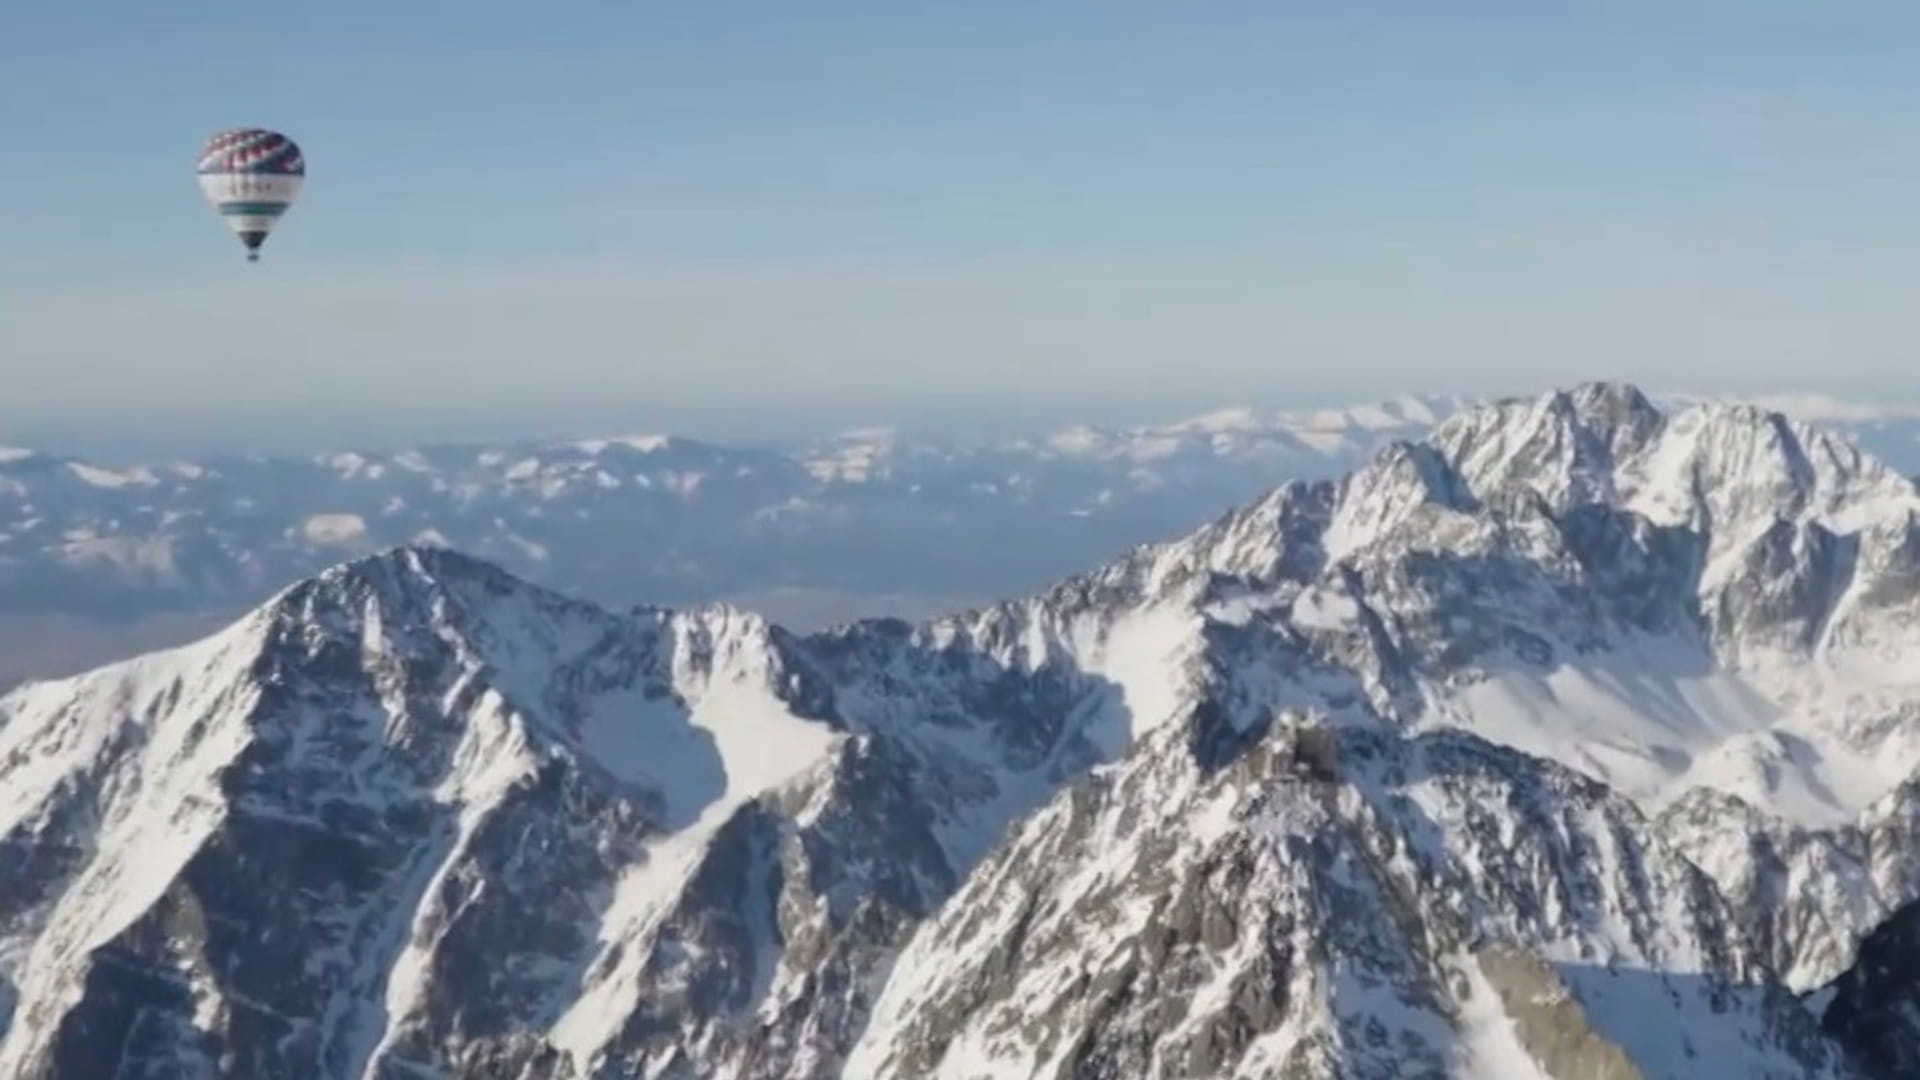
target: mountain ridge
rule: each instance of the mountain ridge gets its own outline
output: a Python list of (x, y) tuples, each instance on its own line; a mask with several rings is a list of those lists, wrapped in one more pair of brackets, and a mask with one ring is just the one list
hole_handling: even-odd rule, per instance
[[(443, 544), (469, 551), (539, 584), (613, 604), (736, 602), (803, 631), (876, 614), (927, 617), (963, 605), (1023, 596), (1140, 543), (1170, 540), (1289, 479), (1326, 479), (1359, 467), (1385, 441), (1418, 438), (1475, 401), (1429, 394), (1343, 408), (1279, 412), (1233, 407), (1167, 424), (1107, 428), (1079, 425), (1028, 438), (973, 442), (924, 438), (881, 428), (793, 442), (743, 445), (669, 435), (636, 434), (275, 457), (234, 455), (193, 463), (110, 463), (22, 450), (0, 455), (0, 688), (26, 678), (77, 672), (131, 652), (168, 646), (235, 618), (279, 589), (342, 560), (401, 544)], [(1802, 411), (1822, 427), (1850, 434), (1908, 473), (1920, 473), (1920, 418), (1909, 410), (1804, 396), (1756, 401)], [(1663, 408), (1682, 408), (1696, 397), (1656, 394)]]
[[(1290, 483), (1181, 540), (1149, 545), (1027, 597), (914, 622), (877, 619), (798, 636), (729, 606), (614, 612), (537, 587), (483, 560), (430, 546), (395, 548), (325, 571), (199, 645), (0, 696), (0, 868), (25, 884), (0, 914), (0, 1068), (24, 1075), (239, 1075), (587, 1077), (1370, 1076), (1404, 1075), (1690, 1076), (1703, 1059), (1756, 1076), (1877, 1077), (1872, 1040), (1820, 1028), (1861, 941), (1919, 893), (1920, 693), (1879, 661), (1912, 639), (1920, 579), (1911, 483), (1767, 412), (1708, 406), (1664, 412), (1629, 386), (1589, 384), (1456, 417), (1425, 440), (1391, 442), (1344, 478)], [(1738, 466), (1734, 483), (1699, 489), (1702, 475)]]

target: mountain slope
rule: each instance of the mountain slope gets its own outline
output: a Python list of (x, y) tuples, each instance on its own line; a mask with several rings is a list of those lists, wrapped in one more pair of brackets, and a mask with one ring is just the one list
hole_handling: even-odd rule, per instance
[[(1589, 781), (1464, 735), (1432, 734), (1409, 739), (1295, 728), (1210, 776), (1179, 754), (1144, 759), (1037, 814), (910, 945), (893, 970), (866, 1039), (849, 1060), (848, 1075), (883, 1077), (1589, 1075), (1630, 1063), (1649, 1076), (1692, 1076), (1703, 1058), (1745, 1077), (1845, 1076), (1806, 1012), (1768, 978), (1705, 877), (1664, 845), (1644, 846), (1645, 828), (1632, 806)], [(1569, 999), (1553, 1011), (1537, 1006), (1544, 994)]]
[[(868, 979), (906, 927), (933, 909), (1002, 821), (1048, 791), (1084, 752), (1037, 745), (1052, 717), (1048, 678), (1023, 680), (1030, 703), (997, 701), (998, 687), (957, 682), (953, 706), (993, 708), (991, 725), (960, 712), (937, 731), (873, 733), (852, 742), (832, 696), (781, 632), (736, 611), (616, 616), (526, 586), (481, 563), (431, 548), (360, 561), (297, 587), (228, 632), (191, 648), (16, 692), (0, 704), (0, 750), (9, 814), (0, 820), (10, 876), (0, 966), (13, 1014), (0, 1060), (8, 1075), (375, 1075), (438, 1067), (479, 1075), (547, 1074), (598, 1059), (654, 1066), (696, 1055), (692, 1075), (795, 1053), (832, 1061), (863, 1017)], [(746, 1022), (755, 1012), (777, 1023), (778, 1049)]]
[[(205, 646), (14, 696), (1, 732), (17, 740), (50, 693), (85, 703), (6, 758), (40, 762), (33, 812), (9, 822), (8, 851), (33, 855), (35, 890), (5, 921), (14, 1013), (0, 1061), (10, 1075), (523, 1075), (797, 1075), (863, 1075), (865, 1047), (933, 1047), (920, 1036), (957, 1013), (993, 1025), (989, 1006), (879, 1002), (927, 979), (972, 991), (977, 961), (1039, 980), (1118, 950), (1148, 949), (1132, 977), (1167, 992), (1218, 984), (1147, 1075), (1256, 1075), (1274, 1055), (1292, 1054), (1309, 1075), (1376, 1075), (1414, 1048), (1437, 1066), (1503, 1054), (1493, 997), (1462, 996), (1459, 977), (1519, 995), (1539, 979), (1582, 985), (1598, 1018), (1574, 1058), (1682, 1061), (1689, 1038), (1753, 1065), (1756, 1075), (1821, 1075), (1830, 1053), (1747, 953), (1706, 879), (1666, 850), (1643, 850), (1636, 810), (1592, 781), (1465, 736), (1265, 731), (1214, 702), (1249, 699), (1229, 686), (1127, 733), (1126, 768), (1061, 788), (1118, 750), (1113, 721), (1140, 717), (1085, 671), (1020, 672), (898, 636), (820, 644), (821, 668), (794, 668), (796, 643), (732, 613), (616, 619), (540, 594), (446, 553), (407, 552), (330, 574)], [(1057, 1008), (1069, 1045), (1033, 1047), (1098, 1075), (1133, 1075), (1154, 1013), (1087, 1017), (1087, 996), (1070, 988)], [(1589, 966), (1641, 969), (1683, 1003), (1663, 1030), (1607, 1013), (1624, 1008)], [(949, 921), (1054, 905), (1056, 917), (1013, 937)], [(1151, 944), (1154, 924), (1205, 936), (1218, 971), (1190, 954), (1160, 983), (1178, 940)], [(912, 718), (882, 675), (962, 659), (977, 672), (914, 673)], [(239, 665), (248, 694), (176, 695), (181, 671), (210, 686)], [(1368, 1051), (1379, 1011), (1400, 996), (1398, 1051)], [(1119, 920), (1088, 940), (1079, 906), (1103, 894)], [(993, 959), (968, 941), (1028, 941), (1036, 955)], [(1276, 970), (1266, 945), (1287, 925), (1300, 959)], [(1253, 742), (1226, 759), (1204, 737), (1216, 725)], [(1549, 838), (1541, 855), (1511, 850), (1503, 830)], [(1474, 808), (1505, 803), (1532, 815), (1495, 826)], [(1012, 820), (1019, 831), (977, 872), (992, 832)], [(1336, 939), (1321, 924), (1333, 908), (1356, 912)], [(1328, 988), (1319, 964), (1365, 965)], [(949, 1075), (909, 1061), (879, 1075)], [(80, 720), (104, 742), (71, 741)]]
[(26, 1076), (974, 1077), (1391, 1076), (1694, 1076), (1706, 1061), (1751, 1076), (1878, 1076), (1851, 1034), (1830, 1035), (1795, 994), (1844, 974), (1872, 926), (1920, 892), (1920, 850), (1911, 841), (1920, 693), (1889, 659), (1912, 647), (1920, 578), (1913, 486), (1841, 441), (1748, 406), (1659, 410), (1631, 387), (1595, 385), (1463, 413), (1336, 480), (1293, 483), (1203, 529), (1027, 598), (925, 622), (870, 621), (800, 638), (729, 608), (609, 614), (442, 549), (405, 548), (328, 570), (203, 643), (0, 697), (0, 1072)]
[(1785, 983), (1800, 990), (1818, 986), (1852, 964), (1861, 933), (1891, 916), (1897, 908), (1920, 895), (1920, 778), (1916, 776), (1871, 804), (1854, 820), (1823, 828), (1792, 822), (1723, 791), (1700, 787), (1689, 792), (1660, 815), (1657, 829), (1721, 884), (1751, 940), (1766, 951)]
[[(767, 628), (745, 617), (621, 619), (532, 592), (480, 564), (411, 552), (304, 584), (235, 629), (195, 648), (15, 695), (5, 705), (9, 803), (4, 825), (10, 850), (58, 853), (25, 894), (10, 890), (9, 933), (7, 976), (20, 1003), (0, 1059), (0, 1072), (91, 1076), (136, 1066), (162, 1074), (357, 1074), (368, 1060), (403, 1062), (421, 1053), (419, 1040), (456, 1039), (474, 1055), (515, 1054), (511, 1018), (486, 994), (567, 995), (591, 952), (590, 919), (653, 834), (710, 821), (829, 752), (832, 729), (789, 712), (768, 688)], [(53, 707), (54, 724), (30, 726), (54, 694), (83, 707)], [(553, 917), (535, 926), (524, 915), (537, 907)]]
[(1266, 627), (1369, 676), (1363, 689), (1374, 707), (1412, 726), (1458, 726), (1580, 767), (1655, 805), (1699, 783), (1747, 794), (1808, 820), (1838, 820), (1894, 786), (1917, 766), (1914, 716), (1920, 678), (1897, 662), (1914, 645), (1920, 562), (1920, 496), (1911, 484), (1831, 437), (1746, 408), (1703, 407), (1666, 415), (1629, 388), (1595, 386), (1475, 411), (1440, 426), (1429, 442), (1394, 445), (1342, 480), (1290, 485), (1180, 543), (1144, 550), (1125, 572), (1225, 623)]

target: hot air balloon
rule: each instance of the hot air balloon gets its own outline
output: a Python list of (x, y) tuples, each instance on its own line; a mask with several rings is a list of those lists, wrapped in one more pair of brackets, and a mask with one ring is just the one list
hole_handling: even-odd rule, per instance
[(197, 171), (201, 190), (246, 247), (248, 261), (258, 261), (259, 249), (275, 224), (297, 198), (305, 176), (305, 161), (299, 146), (283, 134), (260, 128), (239, 128), (222, 131), (211, 137), (201, 151)]

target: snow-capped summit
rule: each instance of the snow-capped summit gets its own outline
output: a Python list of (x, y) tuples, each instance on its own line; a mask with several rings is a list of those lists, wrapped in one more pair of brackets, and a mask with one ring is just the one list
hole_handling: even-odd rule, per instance
[(1732, 536), (1753, 525), (1755, 516), (1825, 522), (1839, 514), (1838, 528), (1849, 528), (1860, 515), (1883, 515), (1917, 505), (1913, 482), (1862, 451), (1847, 439), (1749, 404), (1702, 403), (1663, 413), (1635, 388), (1613, 384), (1588, 384), (1529, 402), (1507, 402), (1457, 415), (1436, 428), (1431, 438), (1477, 492), (1519, 485), (1538, 492), (1558, 512), (1594, 502), (1635, 511), (1655, 524), (1705, 529)]
[(1920, 897), (1920, 691), (1886, 656), (1913, 647), (1920, 578), (1911, 486), (1867, 456), (1757, 408), (1657, 407), (1631, 387), (1598, 384), (1464, 412), (1424, 439), (1393, 439), (1342, 478), (1293, 481), (1182, 540), (1153, 545), (1033, 595), (916, 624), (882, 619), (799, 637), (735, 608), (602, 610), (439, 546), (384, 549), (316, 574), (205, 641), (0, 697), (0, 1074), (17, 1075), (931, 1078), (1265, 1076), (1697, 1076), (1703, 1061), (1734, 1076), (1876, 1080), (1899, 1018), (1862, 1014), (1854, 952), (1882, 919)]
[[(479, 1042), (529, 1019), (507, 1011), (553, 998), (546, 1024), (584, 1041), (607, 1036), (596, 1009), (627, 994), (638, 937), (689, 870), (650, 837), (670, 835), (692, 856), (746, 804), (801, 778), (831, 758), (843, 734), (810, 704), (804, 678), (787, 670), (779, 632), (740, 612), (610, 614), (527, 586), (486, 564), (446, 551), (404, 549), (342, 566), (287, 591), (229, 630), (190, 647), (23, 689), (0, 702), (0, 832), (14, 858), (0, 929), (0, 999), (13, 1004), (0, 1065), (6, 1075), (124, 1075), (137, 1067), (168, 1075), (386, 1075), (446, 1035)], [(625, 953), (597, 945), (596, 926)], [(484, 1053), (513, 1056), (512, 1039)]]
[[(1665, 414), (1632, 388), (1596, 384), (1466, 412), (1440, 425), (1429, 441), (1391, 444), (1341, 480), (1291, 485), (1187, 539), (1136, 555), (1146, 577), (1163, 582), (1226, 574), (1236, 616), (1365, 654), (1381, 675), (1377, 692), (1420, 686), (1393, 709), (1408, 723), (1458, 723), (1535, 751), (1588, 758), (1586, 769), (1656, 802), (1700, 783), (1718, 784), (1815, 818), (1851, 814), (1920, 766), (1920, 744), (1905, 730), (1882, 731), (1875, 715), (1920, 695), (1920, 672), (1898, 659), (1920, 647), (1920, 494), (1912, 483), (1840, 439), (1750, 407), (1693, 406)], [(1621, 717), (1659, 717), (1624, 750), (1616, 745)], [(1778, 747), (1806, 741), (1821, 752), (1796, 755)]]

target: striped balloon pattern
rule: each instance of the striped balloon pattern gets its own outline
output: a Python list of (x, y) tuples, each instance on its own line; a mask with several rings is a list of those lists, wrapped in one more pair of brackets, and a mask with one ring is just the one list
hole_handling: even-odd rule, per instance
[(234, 128), (216, 133), (202, 148), (197, 169), (201, 191), (243, 243), (250, 261), (257, 261), (260, 246), (300, 193), (306, 170), (304, 156), (298, 145), (284, 134), (260, 128)]

